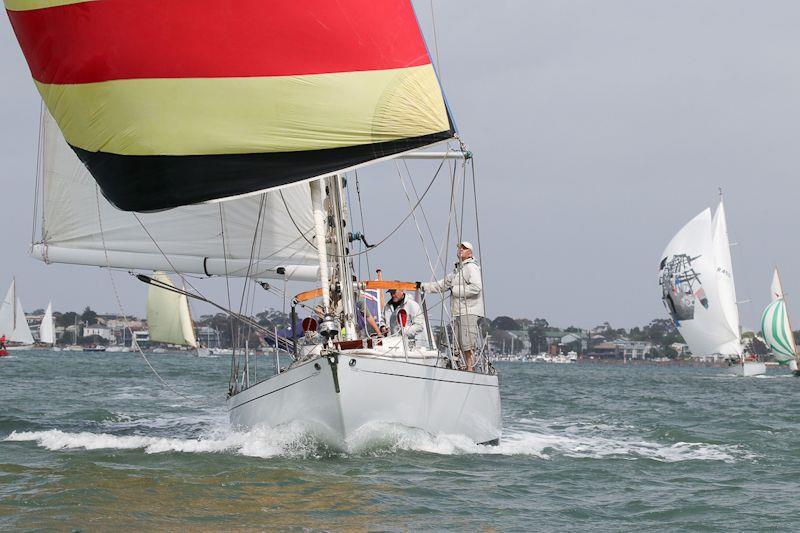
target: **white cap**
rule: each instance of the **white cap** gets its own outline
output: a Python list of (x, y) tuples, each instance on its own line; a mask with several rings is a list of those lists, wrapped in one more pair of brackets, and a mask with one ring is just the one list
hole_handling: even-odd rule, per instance
[(471, 251), (475, 251), (473, 250), (473, 246), (470, 242), (466, 241), (461, 241), (463, 242), (459, 243), (459, 247), (463, 247), (470, 250)]

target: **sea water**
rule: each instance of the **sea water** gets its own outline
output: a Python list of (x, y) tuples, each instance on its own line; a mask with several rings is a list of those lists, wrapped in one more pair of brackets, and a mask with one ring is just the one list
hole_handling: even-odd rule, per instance
[[(477, 446), (460, 435), (435, 435), (379, 423), (365, 428), (343, 447), (322, 441), (299, 426), (232, 431), (224, 403), (229, 373), (230, 358), (198, 358), (185, 353), (148, 356), (167, 386), (163, 385), (138, 354), (29, 351), (0, 360), (0, 528), (106, 530), (122, 528), (161, 529), (434, 530), (572, 531), (665, 530), (796, 530), (794, 511), (800, 492), (800, 436), (796, 407), (800, 381), (777, 368), (762, 378), (730, 378), (719, 369), (585, 364), (499, 363), (504, 427), (500, 446)], [(258, 358), (261, 378), (273, 372), (267, 358)]]

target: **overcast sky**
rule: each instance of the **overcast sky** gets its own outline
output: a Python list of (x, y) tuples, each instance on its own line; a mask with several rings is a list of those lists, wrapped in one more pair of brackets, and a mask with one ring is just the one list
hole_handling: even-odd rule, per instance
[[(661, 251), (675, 232), (702, 209), (717, 203), (717, 187), (723, 186), (731, 238), (735, 278), (740, 300), (743, 326), (753, 328), (767, 302), (772, 265), (780, 265), (793, 316), (800, 316), (800, 253), (796, 248), (800, 121), (800, 5), (795, 1), (620, 1), (434, 0), (441, 76), (461, 135), (476, 155), (488, 316), (545, 317), (554, 325), (593, 326), (606, 320), (618, 328), (644, 324), (654, 317), (665, 317), (656, 276)], [(43, 264), (27, 256), (31, 233), (40, 99), (7, 20), (0, 22), (0, 172), (3, 184), (0, 211), (0, 279), (3, 292), (14, 274), (27, 312), (53, 301), (56, 310), (76, 309), (87, 304), (102, 312), (118, 311), (107, 273), (96, 268)], [(378, 241), (409, 208), (391, 172), (362, 179), (368, 237)], [(397, 279), (426, 279), (431, 276), (414, 227), (408, 226), (371, 258)], [(145, 288), (119, 273), (116, 278), (126, 309), (140, 314), (145, 308)], [(436, 55), (429, 0), (414, 2), (432, 54)], [(446, 191), (440, 188), (426, 205), (427, 211), (447, 210)], [(429, 175), (416, 178), (423, 186)]]

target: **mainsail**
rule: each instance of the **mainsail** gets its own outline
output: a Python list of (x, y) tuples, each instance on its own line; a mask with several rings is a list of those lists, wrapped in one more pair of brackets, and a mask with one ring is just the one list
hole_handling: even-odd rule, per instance
[(26, 344), (33, 344), (34, 340), (30, 329), (28, 325), (20, 299), (16, 295), (16, 284), (13, 280), (0, 307), (0, 335), (5, 335), (8, 341)]
[(51, 344), (55, 344), (55, 329), (52, 311), (52, 304), (48, 302), (48, 305), (39, 328), (39, 341), (42, 343)]
[(45, 110), (42, 129), (43, 207), (41, 240), (33, 244), (32, 255), (46, 262), (157, 270), (199, 274), (282, 278), (311, 281), (318, 279), (317, 253), (308, 241), (313, 234), (310, 194), (306, 185), (289, 186), (279, 191), (217, 204), (201, 204), (152, 213), (135, 214), (118, 210), (99, 194), (94, 180), (67, 144), (50, 114)]
[(220, 2), (216, 0), (5, 0), (7, 12), (37, 87), (72, 149), (89, 169), (108, 200), (122, 210), (153, 211), (260, 191), (355, 168), (366, 163), (454, 137), (455, 130), (410, 0), (293, 0)]
[[(148, 290), (147, 313), (147, 319), (150, 341), (194, 347), (198, 347), (186, 296), (151, 284)], [(167, 275), (161, 272), (156, 272), (153, 276), (154, 280), (163, 286), (174, 287), (173, 283)]]
[(776, 360), (782, 364), (787, 364), (797, 357), (797, 350), (789, 319), (779, 274), (776, 267), (771, 285), (771, 302), (762, 313), (761, 324), (764, 337), (772, 351)]
[(724, 214), (720, 204), (713, 222), (710, 209), (706, 209), (684, 226), (669, 243), (663, 252), (660, 267), (659, 280), (662, 290), (662, 299), (677, 328), (695, 355), (742, 355), (737, 311), (733, 322), (731, 308), (735, 309), (736, 305), (729, 251), (723, 250), (728, 243)]

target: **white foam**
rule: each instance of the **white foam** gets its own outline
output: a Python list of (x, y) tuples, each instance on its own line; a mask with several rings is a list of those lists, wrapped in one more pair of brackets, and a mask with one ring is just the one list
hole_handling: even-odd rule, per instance
[(279, 456), (315, 456), (324, 445), (315, 440), (309, 433), (299, 426), (287, 426), (279, 429), (258, 428), (245, 432), (229, 432), (204, 438), (189, 439), (143, 436), (138, 435), (124, 436), (102, 433), (81, 432), (73, 433), (54, 430), (27, 432), (13, 432), (3, 440), (14, 442), (32, 441), (49, 450), (83, 449), (88, 450), (111, 449), (125, 450), (142, 449), (148, 454), (172, 452), (187, 453), (230, 453), (263, 458)]
[(510, 430), (505, 433), (498, 446), (476, 445), (463, 435), (431, 435), (423, 431), (390, 424), (375, 423), (363, 427), (344, 443), (331, 442), (297, 424), (276, 428), (256, 428), (249, 431), (232, 431), (226, 428), (220, 428), (201, 438), (175, 438), (133, 435), (129, 436), (86, 432), (72, 433), (55, 430), (12, 433), (3, 440), (12, 442), (31, 441), (49, 450), (141, 449), (148, 454), (173, 452), (184, 453), (226, 453), (254, 457), (313, 457), (328, 456), (341, 450), (353, 455), (383, 455), (404, 451), (421, 452), (442, 455), (466, 455), (473, 454), (527, 456), (546, 460), (558, 456), (601, 459), (605, 458), (648, 459), (663, 462), (675, 462), (696, 460), (733, 462), (754, 457), (737, 446), (683, 442), (666, 444), (628, 437), (607, 437), (569, 428), (561, 433), (521, 430)]

